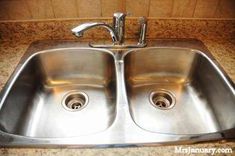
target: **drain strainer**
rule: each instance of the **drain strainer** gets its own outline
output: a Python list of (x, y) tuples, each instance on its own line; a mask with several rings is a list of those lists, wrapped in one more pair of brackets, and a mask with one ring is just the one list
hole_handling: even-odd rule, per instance
[(150, 102), (154, 107), (164, 110), (170, 109), (174, 107), (176, 100), (175, 101), (175, 96), (170, 92), (166, 90), (157, 90), (159, 91), (155, 91), (151, 92), (150, 97)]
[(65, 95), (65, 96), (62, 101), (62, 104), (66, 110), (71, 111), (77, 111), (81, 110), (86, 106), (88, 102), (88, 98), (87, 94), (86, 94), (83, 92), (76, 91), (72, 91)]

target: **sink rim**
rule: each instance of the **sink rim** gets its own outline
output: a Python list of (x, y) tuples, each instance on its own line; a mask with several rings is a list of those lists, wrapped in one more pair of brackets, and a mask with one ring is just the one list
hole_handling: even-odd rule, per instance
[[(189, 134), (185, 135), (183, 134), (179, 134), (153, 133), (145, 131), (141, 128), (137, 129), (138, 125), (134, 123), (134, 121), (127, 113), (127, 121), (132, 121), (133, 124), (129, 125), (130, 132), (134, 132), (136, 138), (131, 138), (127, 136), (127, 138), (120, 137), (116, 136), (119, 134), (117, 127), (121, 125), (122, 119), (116, 121), (116, 118), (113, 123), (108, 129), (101, 133), (84, 136), (73, 137), (69, 138), (35, 138), (7, 133), (0, 130), (0, 146), (7, 147), (44, 147), (49, 147), (47, 146), (56, 147), (66, 146), (85, 147), (112, 147), (116, 145), (120, 145), (125, 147), (132, 146), (141, 146), (169, 144), (178, 144), (186, 142), (189, 143), (194, 143), (204, 141), (209, 141), (223, 139), (235, 139), (234, 128), (212, 133), (196, 134)], [(3, 88), (0, 94), (0, 110), (2, 105), (5, 100), (2, 98), (7, 89), (10, 90), (12, 86), (10, 88), (5, 86), (15, 83), (14, 78), (17, 78), (20, 72), (16, 71), (24, 67), (27, 61), (35, 55), (39, 53), (48, 52), (48, 50), (34, 51), (28, 50), (19, 63)], [(63, 47), (61, 48), (57, 48), (49, 49), (49, 51), (60, 50), (77, 49), (81, 49), (96, 50), (100, 52), (106, 52), (111, 54), (116, 64), (123, 65), (123, 60), (126, 55), (130, 52), (134, 51), (143, 50), (138, 48), (132, 49), (120, 49), (123, 53), (119, 55), (115, 50), (111, 49), (92, 48), (86, 47), (75, 47), (69, 48)], [(204, 46), (204, 45), (199, 44), (206, 49), (202, 51), (194, 48), (183, 48), (184, 49), (189, 49), (197, 51), (209, 58), (209, 61), (215, 65), (218, 71), (221, 72), (228, 84), (231, 85), (233, 92), (235, 87), (232, 81), (220, 66), (214, 58), (210, 53)], [(169, 46), (159, 46), (156, 42), (156, 47), (152, 46), (144, 48), (169, 48)], [(123, 109), (124, 115), (128, 108), (123, 108), (120, 104), (119, 111)], [(112, 141), (103, 137), (109, 135), (113, 136)], [(116, 74), (117, 81), (124, 76)], [(122, 67), (118, 67), (115, 65), (116, 70), (123, 70)], [(97, 142), (95, 141), (100, 139), (104, 139), (104, 141)], [(140, 138), (146, 135), (146, 138), (142, 140)], [(174, 46), (170, 48), (182, 48), (180, 47)], [(120, 113), (118, 118), (118, 116), (115, 117), (120, 119)], [(176, 42), (174, 40), (169, 42)], [(188, 43), (188, 40), (184, 41)], [(85, 142), (81, 142), (81, 139)], [(87, 139), (85, 141), (82, 139)]]

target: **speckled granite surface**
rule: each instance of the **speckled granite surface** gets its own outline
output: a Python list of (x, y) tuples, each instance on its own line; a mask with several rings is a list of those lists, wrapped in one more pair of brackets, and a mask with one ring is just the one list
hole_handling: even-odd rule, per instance
[[(149, 38), (159, 36), (162, 38), (177, 37), (186, 38), (188, 37), (201, 39), (209, 50), (221, 65), (235, 83), (235, 21), (215, 21), (209, 22), (205, 21), (201, 21), (202, 25), (198, 26), (196, 20), (196, 26), (190, 28), (190, 21), (183, 22), (182, 21), (168, 21), (168, 26), (165, 28), (167, 21), (155, 21), (153, 20), (151, 25), (150, 25)], [(26, 22), (8, 24), (8, 22), (2, 22), (0, 25), (0, 32), (1, 36), (0, 43), (0, 89), (2, 88), (29, 45), (33, 40), (42, 39), (71, 39), (72, 37), (66, 33), (68, 31), (56, 31), (61, 29), (52, 24), (46, 28), (53, 32), (53, 34), (48, 35), (43, 24), (31, 25)], [(127, 148), (116, 148), (94, 149), (68, 149), (64, 148), (52, 149), (24, 148), (4, 148), (0, 149), (0, 155), (8, 156), (9, 155), (18, 155), (22, 156), (27, 155), (84, 155), (92, 156), (113, 155), (152, 155), (174, 155), (175, 146), (159, 146), (157, 147), (149, 147)], [(229, 142), (225, 143), (219, 142), (213, 142), (211, 143), (189, 145), (181, 145), (184, 147), (215, 147), (220, 148), (231, 147), (234, 154), (235, 150), (235, 142)], [(73, 24), (69, 23), (63, 29), (70, 27), (77, 24), (75, 21)], [(37, 31), (31, 32), (32, 30), (36, 30), (39, 26), (44, 28)], [(85, 37), (90, 38), (94, 37), (93, 35), (89, 36), (90, 33)], [(23, 31), (18, 31), (14, 28), (19, 28)], [(206, 32), (205, 28), (210, 28), (210, 30)], [(63, 26), (63, 21), (59, 23)], [(158, 31), (157, 27), (162, 27)], [(191, 23), (195, 24), (195, 20)], [(171, 28), (172, 25), (176, 27)], [(44, 30), (46, 32), (39, 32)], [(158, 22), (155, 25), (154, 22)], [(151, 30), (153, 34), (150, 34)], [(56, 37), (52, 35), (58, 35)]]
[[(152, 39), (157, 38), (206, 38), (234, 38), (235, 34), (235, 20), (224, 20), (188, 19), (160, 19), (148, 18), (148, 26), (147, 37)], [(13, 40), (18, 41), (23, 39), (30, 41), (34, 40), (55, 39), (75, 39), (70, 30), (74, 27), (82, 23), (87, 22), (94, 22), (92, 21), (101, 22), (112, 23), (111, 19), (70, 19), (61, 21), (62, 20), (33, 21), (28, 22), (20, 21), (16, 21), (8, 22), (0, 21), (0, 38), (2, 41), (7, 40)], [(138, 34), (139, 26), (138, 19), (134, 18), (128, 18), (126, 21), (126, 38), (137, 38)], [(101, 27), (98, 32), (97, 29), (92, 29), (88, 31), (84, 34), (83, 38), (100, 38), (98, 39), (110, 38), (109, 34)]]
[[(159, 146), (157, 147), (146, 147), (126, 148), (115, 148), (95, 149), (32, 149), (26, 148), (16, 149), (18, 148), (10, 149), (3, 149), (0, 151), (0, 155), (7, 156), (23, 156), (27, 155), (38, 156), (107, 156), (158, 156), (168, 155), (167, 156), (183, 155), (181, 154), (174, 153), (175, 149), (176, 146)], [(188, 148), (186, 147), (203, 148), (226, 148), (231, 147), (235, 152), (235, 147), (234, 143), (218, 143), (214, 144), (210, 143), (211, 144), (205, 144), (185, 145), (181, 147)], [(207, 154), (191, 154), (194, 155), (201, 156)], [(216, 154), (219, 155), (223, 155), (221, 154)], [(210, 155), (209, 153), (208, 156)]]

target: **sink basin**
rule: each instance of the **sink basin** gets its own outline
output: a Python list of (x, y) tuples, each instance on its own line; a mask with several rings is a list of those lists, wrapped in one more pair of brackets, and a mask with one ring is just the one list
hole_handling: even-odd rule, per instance
[(14, 82), (5, 102), (0, 111), (0, 129), (5, 132), (24, 136), (37, 137), (44, 137), (48, 138), (55, 137), (70, 137), (90, 134), (99, 132), (108, 128), (113, 122), (115, 117), (116, 87), (114, 60), (110, 54), (94, 50), (71, 50), (55, 50), (38, 53), (29, 58), (24, 65), (17, 78)]
[(227, 85), (225, 80), (216, 67), (206, 56), (199, 52), (190, 49), (170, 48), (148, 48), (150, 49), (136, 50), (128, 53), (125, 58), (125, 75), (127, 90), (132, 117), (136, 124), (143, 129), (153, 132), (176, 134), (197, 134), (210, 133), (233, 128), (235, 125), (235, 118), (234, 114), (235, 110), (235, 99), (234, 92), (231, 91), (232, 88)]
[(65, 41), (40, 41), (32, 43), (3, 89), (0, 96), (0, 147), (49, 147), (104, 147), (143, 146), (169, 144), (192, 143), (206, 141), (235, 139), (235, 88), (233, 83), (201, 42), (196, 40), (157, 40), (149, 42), (147, 48), (117, 48), (112, 49), (90, 48), (87, 42)]

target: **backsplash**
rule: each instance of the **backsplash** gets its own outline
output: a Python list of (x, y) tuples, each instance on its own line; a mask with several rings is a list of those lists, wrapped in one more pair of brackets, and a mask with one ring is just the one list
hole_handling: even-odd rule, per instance
[(235, 18), (235, 0), (0, 0), (0, 20), (21, 20), (44, 19), (67, 18), (74, 18), (81, 17), (79, 18), (94, 17), (111, 17), (114, 12), (120, 11), (125, 12), (129, 14), (129, 16), (142, 16), (153, 17), (162, 18), (160, 17), (168, 18), (172, 17), (173, 18)]

